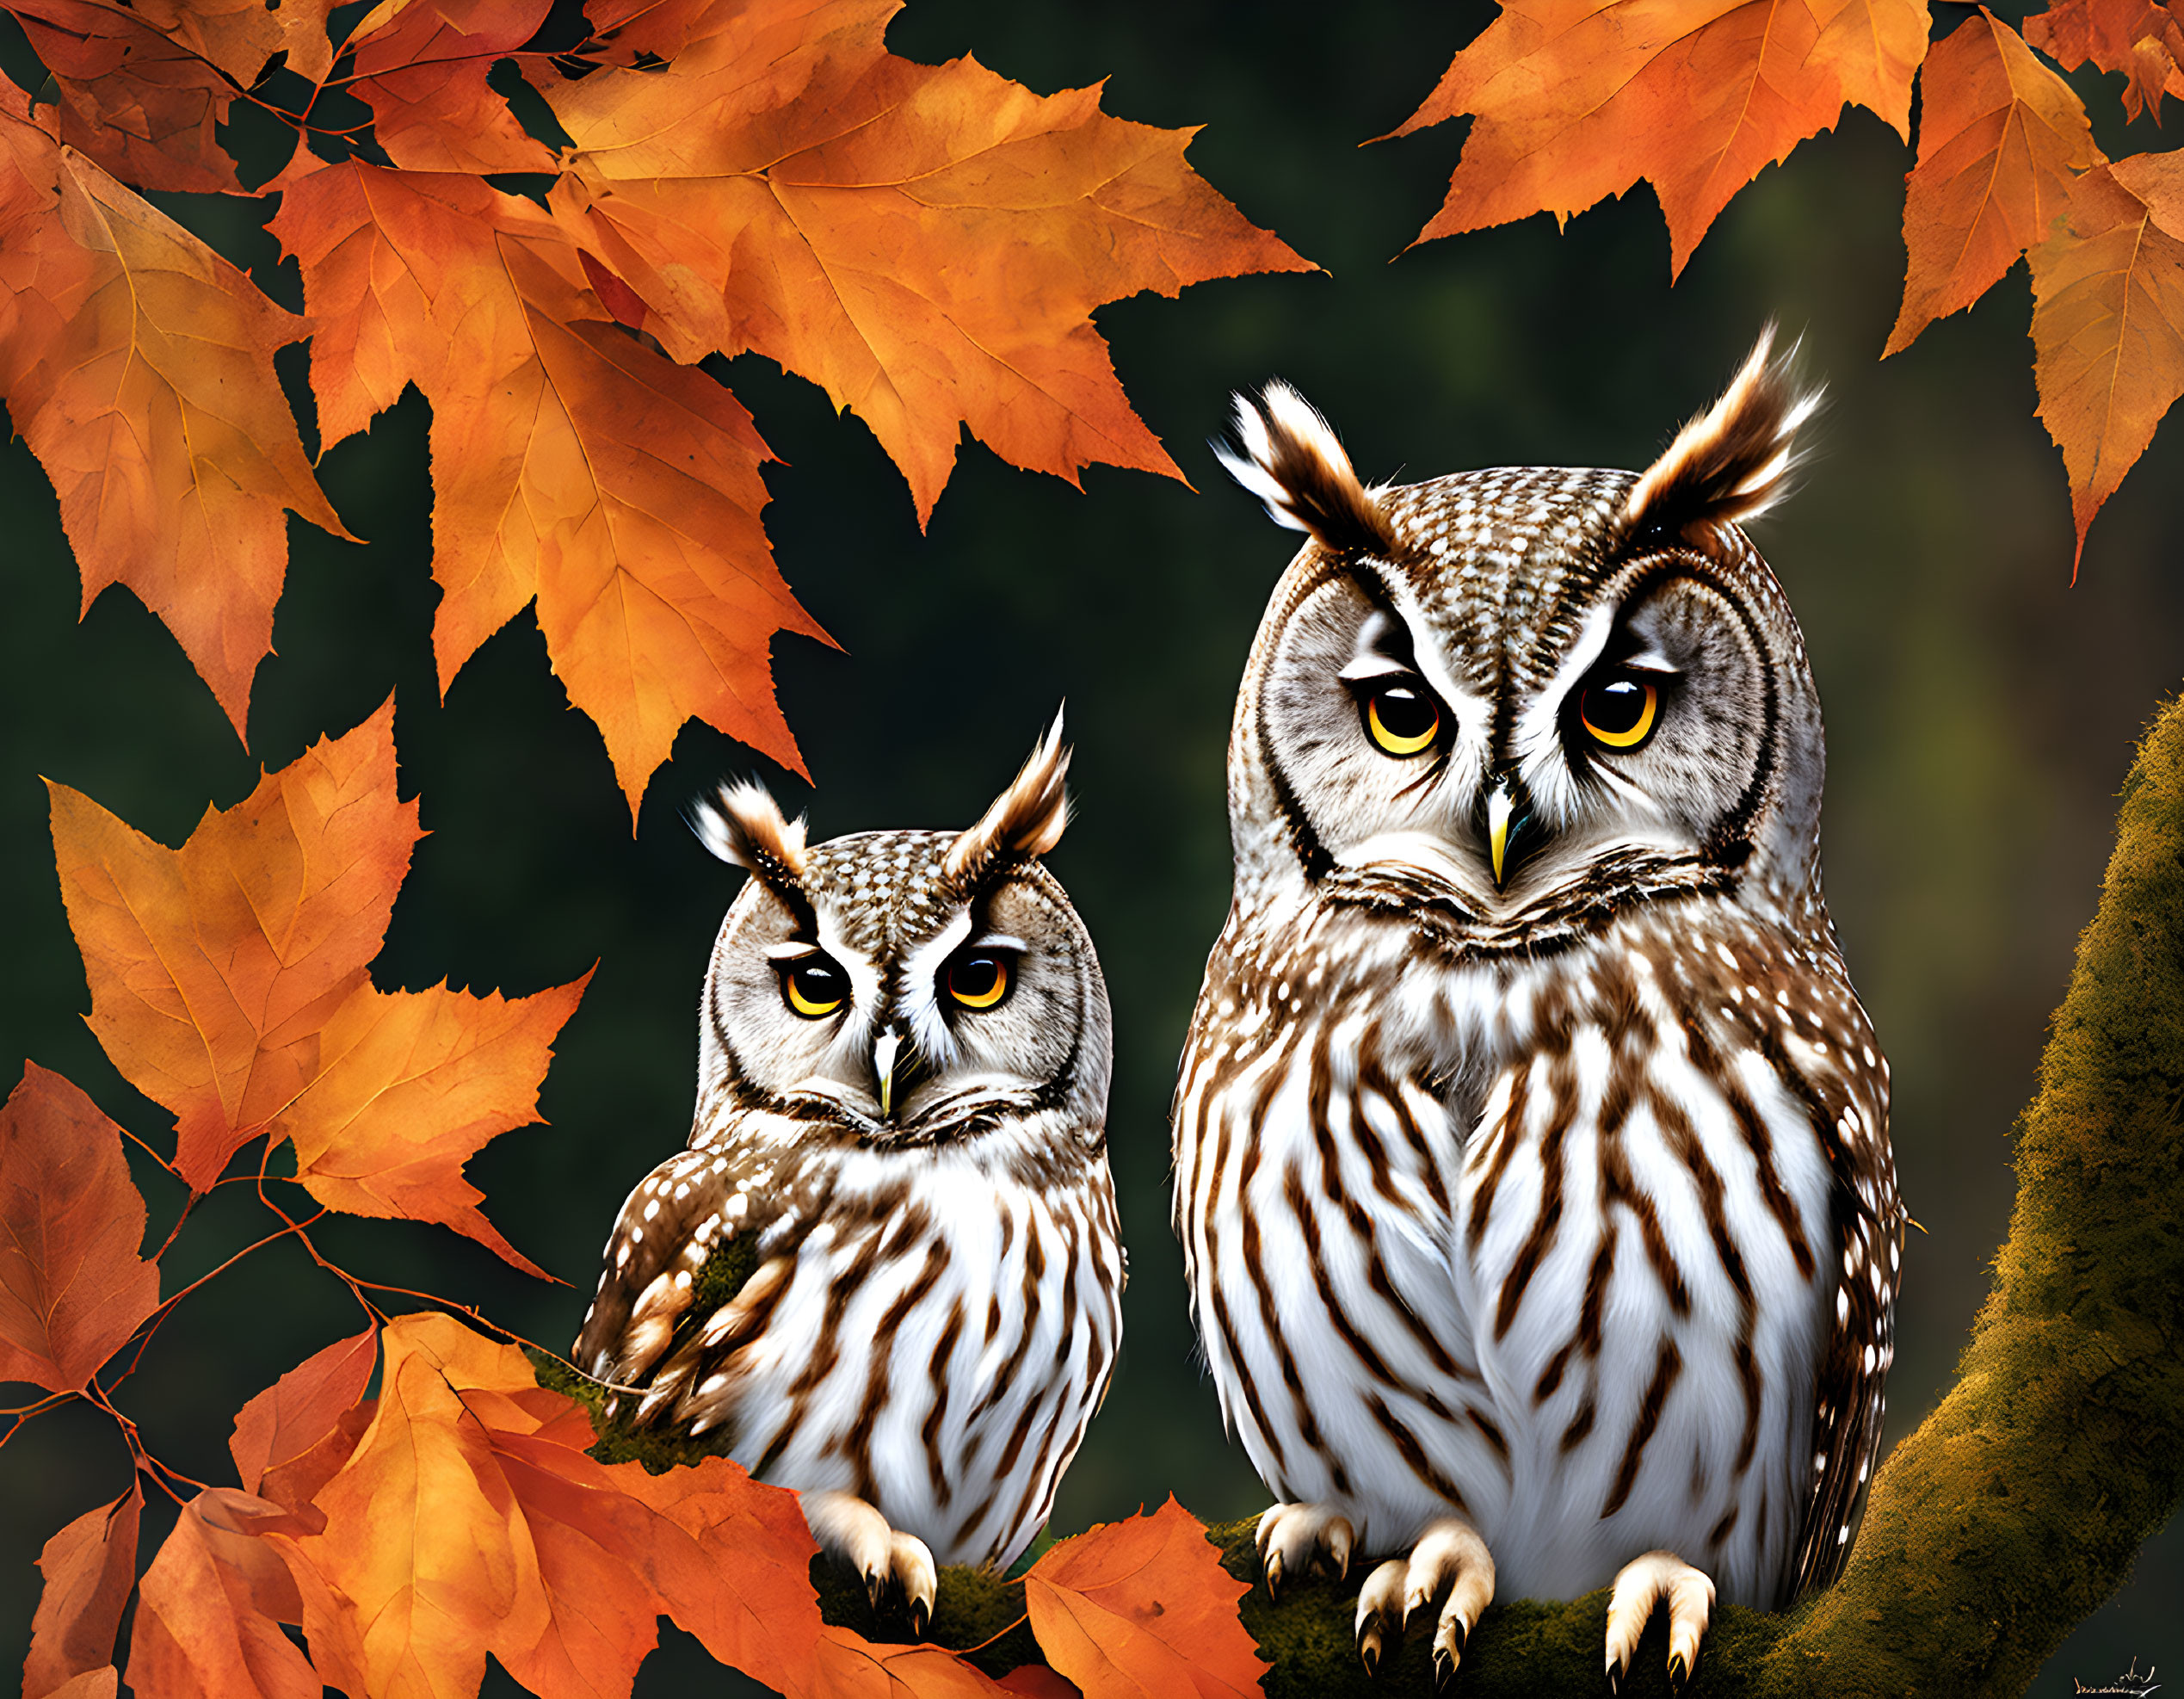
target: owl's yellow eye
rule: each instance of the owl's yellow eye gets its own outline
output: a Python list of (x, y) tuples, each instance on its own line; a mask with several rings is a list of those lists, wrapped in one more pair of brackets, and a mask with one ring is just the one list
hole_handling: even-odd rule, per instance
[(1658, 707), (1658, 693), (1655, 684), (1626, 672), (1586, 686), (1580, 701), (1579, 717), (1585, 730), (1598, 742), (1616, 751), (1634, 749), (1646, 739), (1655, 726)]
[(785, 1000), (793, 1011), (802, 1017), (817, 1019), (834, 1013), (847, 999), (848, 988), (846, 975), (834, 963), (821, 955), (802, 958), (781, 970)]
[(1439, 704), (1429, 693), (1408, 684), (1391, 684), (1376, 690), (1367, 701), (1365, 718), (1367, 731), (1377, 747), (1391, 756), (1409, 757), (1429, 749), (1437, 738), (1441, 720)]
[(960, 1006), (972, 1010), (988, 1010), (999, 1004), (1009, 991), (1011, 977), (1007, 956), (990, 952), (975, 952), (952, 959), (944, 973), (948, 995)]

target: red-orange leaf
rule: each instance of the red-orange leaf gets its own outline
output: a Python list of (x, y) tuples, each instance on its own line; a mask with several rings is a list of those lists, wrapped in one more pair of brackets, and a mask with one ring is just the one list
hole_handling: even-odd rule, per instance
[(487, 77), (494, 65), (534, 34), (550, 10), (551, 0), (385, 0), (363, 19), (347, 45), (355, 52), (351, 92), (366, 100), (374, 113), (373, 138), (396, 165), (417, 171), (535, 172), (554, 170), (553, 151), (523, 130), (506, 101), (488, 87)]
[(608, 70), (543, 90), (576, 145), (573, 227), (649, 306), (648, 327), (679, 361), (752, 349), (817, 383), (865, 419), (908, 479), (922, 522), (947, 483), (964, 425), (1012, 463), (1070, 479), (1095, 461), (1179, 475), (1125, 398), (1089, 312), (1102, 302), (1241, 272), (1312, 269), (1275, 238), (1255, 228), (1183, 162), (1191, 132), (1156, 130), (1102, 114), (1096, 87), (1039, 97), (965, 58), (935, 68), (888, 55), (882, 39), (897, 0), (774, 0), (711, 15), (718, 26), (659, 71)]
[(214, 133), (228, 115), (234, 90), (217, 67), (130, 13), (89, 0), (24, 0), (11, 9), (53, 78), (59, 139), (142, 189), (229, 193), (240, 188), (232, 163)]
[(290, 1465), (331, 1434), (342, 1415), (359, 1403), (377, 1361), (377, 1328), (373, 1327), (322, 1349), (245, 1405), (236, 1418), (230, 1447), (244, 1490), (256, 1493), (268, 1472)]
[(418, 835), (416, 804), (398, 799), (391, 702), (347, 737), (322, 741), (230, 811), (211, 811), (180, 851), (156, 844), (72, 789), (52, 785), (53, 835), (64, 896), (93, 995), (92, 1027), (124, 1075), (178, 1116), (176, 1170), (194, 1188), (208, 1189), (241, 1146), (261, 1135), (294, 1141), (299, 1179), (326, 1205), (351, 1213), (441, 1222), (473, 1238), (527, 1271), (536, 1272), (483, 1218), (460, 1168), (487, 1139), (535, 1119), (536, 1091), (555, 1036), (588, 980), (515, 1000), (452, 992), (381, 993), (367, 977)]
[(1911, 84), (1928, 44), (1926, 0), (1508, 0), (1500, 16), (1454, 59), (1433, 93), (1397, 135), (1467, 113), (1477, 114), (1444, 204), (1419, 239), (1480, 229), (1547, 210), (1561, 220), (1645, 179), (1654, 185), (1672, 235), (1672, 274), (1679, 273), (1710, 225), (1736, 192), (1768, 164), (1782, 161), (1799, 142), (1834, 125), (1846, 102), (1871, 108), (1907, 139)]
[(2152, 4), (2150, 0), (2057, 0), (2045, 11), (2023, 20), (2024, 38), (2070, 70), (2089, 62), (2104, 71), (2121, 71), (2129, 77), (2122, 95), (2127, 116), (2134, 119), (2150, 106), (2158, 116), (2162, 94), (2184, 96), (2184, 73), (2179, 73), (2180, 59), (2184, 57), (2184, 32), (2170, 7)]
[(1932, 50), (1926, 69), (1917, 166), (1909, 177), (1903, 224), (1909, 260), (1902, 309), (1883, 355), (1906, 348), (1932, 320), (1968, 306), (2002, 276), (2027, 249), (2044, 241), (2068, 201), (2076, 176), (2101, 162), (2082, 103), (2069, 85), (2035, 57), (2015, 32), (1983, 9)]
[(2161, 419), (2184, 389), (2184, 157), (2141, 154), (2090, 171), (2075, 183), (2063, 225), (2030, 255), (2035, 305), (2033, 320), (2040, 417), (2062, 451), (2070, 479), (2079, 557), (2092, 519), (2145, 448)]
[(777, 629), (829, 639), (781, 581), (757, 516), (768, 497), (757, 468), (769, 455), (742, 406), (713, 379), (663, 358), (613, 324), (554, 219), (471, 177), (393, 172), (352, 164), (292, 173), (273, 230), (301, 262), (307, 299), (325, 330), (313, 345), (313, 371), (331, 437), (360, 428), (413, 380), (433, 403), (435, 574), (445, 593), (434, 634), (443, 689), (484, 640), (534, 598), (552, 659), (575, 702), (599, 724), (633, 811), (685, 720), (696, 716), (801, 772), (801, 759), (773, 695), (769, 644)]
[(252, 675), (266, 653), (287, 559), (286, 508), (338, 535), (347, 535), (316, 484), (272, 365), (275, 351), (311, 328), (265, 300), (243, 274), (82, 155), (60, 146), (29, 120), (25, 97), (6, 84), (0, 89), (0, 386), (13, 422), (55, 484), (64, 526), (80, 566), (85, 606), (109, 584), (124, 583), (166, 622), (243, 736)]
[(147, 1213), (122, 1155), (120, 1128), (70, 1081), (34, 1064), (26, 1064), (23, 1078), (0, 1109), (0, 1381), (27, 1381), (56, 1392), (80, 1389), (159, 1305), (159, 1271), (139, 1257)]
[(815, 1691), (819, 1617), (805, 1569), (814, 1548), (790, 1494), (754, 1485), (721, 1459), (653, 1479), (635, 1464), (604, 1466), (585, 1454), (593, 1433), (581, 1406), (538, 1387), (521, 1351), (483, 1339), (446, 1316), (418, 1314), (387, 1325), (382, 1391), (373, 1422), (350, 1459), (316, 1496), (323, 1533), (269, 1535), (289, 1551), (301, 1586), (310, 1643), (329, 1682), (380, 1699), (474, 1694), (489, 1653), (546, 1699), (627, 1692), (635, 1667), (655, 1641), (657, 1615), (669, 1613), (719, 1655), (792, 1696)]
[(120, 1675), (118, 1669), (110, 1664), (76, 1676), (47, 1696), (47, 1699), (117, 1699)]
[(199, 1494), (185, 1508), (139, 1585), (126, 1678), (139, 1699), (319, 1699), (323, 1685), (307, 1658), (288, 1639), (280, 1625), (304, 1620), (299, 1591), (280, 1551), (252, 1529), (252, 1523), (281, 1516), (281, 1507), (234, 1488), (212, 1488)]
[(1267, 1666), (1238, 1619), (1237, 1604), (1249, 1585), (1227, 1575), (1202, 1526), (1170, 1498), (1157, 1513), (1096, 1528), (1054, 1546), (1025, 1576), (1027, 1605), (1035, 1634), (1052, 1666), (1077, 1684), (1089, 1699), (1159, 1699), (1191, 1693), (1209, 1699), (1255, 1693)]
[(1007, 1691), (1030, 1699), (1082, 1699), (1082, 1690), (1072, 1682), (1044, 1665), (1027, 1665), (1011, 1671), (998, 1679), (998, 1685)]
[(1001, 1694), (1025, 1691), (995, 1680), (953, 1653), (937, 1646), (873, 1643), (851, 1630), (829, 1626), (820, 1631), (818, 1658), (821, 1682), (819, 1690), (830, 1699), (997, 1699)]
[(288, 0), (275, 7), (259, 0), (141, 0), (133, 5), (108, 0), (13, 0), (13, 10), (54, 79), (60, 114), (60, 139), (83, 149), (108, 169), (141, 188), (231, 192), (239, 189), (231, 159), (218, 144), (214, 126), (226, 120), (238, 90), (251, 87), (275, 53), (283, 54), (287, 69), (313, 81), (324, 77), (332, 64), (324, 0)]
[(47, 1541), (38, 1561), (45, 1581), (32, 1624), (32, 1639), (23, 1672), (22, 1699), (42, 1699), (66, 1690), (72, 1682), (110, 1666), (121, 1614), (136, 1582), (135, 1564), (142, 1497), (133, 1479), (129, 1492), (112, 1504), (100, 1506), (71, 1522)]

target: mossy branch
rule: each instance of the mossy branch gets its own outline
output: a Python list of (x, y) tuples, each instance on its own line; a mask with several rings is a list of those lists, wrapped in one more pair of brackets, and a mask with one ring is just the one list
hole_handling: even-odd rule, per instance
[[(1950, 1394), (1880, 1469), (1845, 1572), (1835, 1585), (1785, 1616), (1720, 1610), (1690, 1692), (1695, 1695), (1912, 1699), (1922, 1695), (2021, 1693), (2071, 1628), (2120, 1586), (2141, 1544), (2174, 1513), (2184, 1486), (2184, 704), (2171, 703), (2149, 731), (2123, 789), (2116, 849), (2040, 1067), (2039, 1090), (2017, 1128), (2020, 1189), (2009, 1233)], [(1259, 1581), (1249, 1522), (1212, 1529), (1230, 1572), (1254, 1584), (1241, 1609), (1271, 1668), (1268, 1696), (1430, 1693), (1427, 1636), (1414, 1634), (1376, 1683), (1364, 1674), (1351, 1637), (1355, 1584), (1297, 1585), (1274, 1605)], [(1470, 1637), (1459, 1690), (1477, 1697), (1601, 1692), (1606, 1590), (1566, 1603), (1498, 1602)], [(959, 1648), (988, 1640), (1022, 1615), (1021, 1590), (990, 1573), (945, 1570), (930, 1639)], [(854, 1581), (814, 1566), (827, 1619), (887, 1639)], [(1665, 1695), (1665, 1627), (1656, 1619), (1624, 1691)], [(1019, 1625), (975, 1656), (995, 1672), (1040, 1659), (1028, 1630)]]

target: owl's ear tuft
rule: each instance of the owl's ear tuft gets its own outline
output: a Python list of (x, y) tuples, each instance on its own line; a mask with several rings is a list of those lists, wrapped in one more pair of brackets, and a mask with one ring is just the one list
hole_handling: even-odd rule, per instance
[(799, 887), (805, 876), (805, 819), (787, 820), (771, 794), (753, 780), (721, 784), (713, 800), (700, 799), (693, 808), (691, 825), (702, 843), (718, 858), (753, 873), (774, 886)]
[(1796, 345), (1778, 357), (1773, 356), (1774, 325), (1764, 328), (1749, 356), (1712, 408), (1687, 422), (1666, 451), (1632, 488), (1622, 520), (1626, 533), (1647, 527), (1680, 534), (1697, 528), (1748, 522), (1786, 495), (1798, 460), (1794, 436), (1820, 406), (1822, 390), (1800, 390), (1795, 379)]
[(1071, 751), (1061, 743), (1064, 720), (1060, 712), (1015, 781), (990, 806), (978, 823), (960, 835), (949, 850), (944, 864), (945, 875), (961, 885), (975, 884), (999, 856), (1013, 851), (1033, 858), (1051, 851), (1060, 841), (1070, 815), (1064, 784)]
[(1278, 525), (1308, 533), (1330, 551), (1391, 559), (1397, 550), (1394, 529), (1375, 491), (1362, 485), (1332, 427), (1297, 391), (1278, 380), (1269, 383), (1255, 400), (1238, 394), (1234, 407), (1235, 448), (1217, 441), (1212, 445), (1218, 460), (1237, 483), (1261, 500)]

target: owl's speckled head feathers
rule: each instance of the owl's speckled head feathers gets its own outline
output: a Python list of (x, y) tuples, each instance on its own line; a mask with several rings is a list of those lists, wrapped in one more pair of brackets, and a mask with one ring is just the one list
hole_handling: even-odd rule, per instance
[(1817, 696), (1787, 601), (1739, 527), (1780, 497), (1817, 396), (1801, 392), (1768, 332), (1715, 405), (1690, 421), (1647, 472), (1508, 467), (1391, 488), (1365, 485), (1324, 421), (1285, 386), (1237, 411), (1243, 456), (1226, 456), (1241, 480), (1282, 522), (1311, 534), (1269, 602), (1239, 701), (1231, 769), (1241, 890), (1247, 899), (1266, 881), (1334, 880), (1371, 902), (1428, 891), (1521, 945), (1580, 907), (1603, 913), (1620, 898), (1657, 888), (1749, 886), (1755, 901), (1786, 912), (1817, 904), (1817, 836), (1823, 744)]
[(720, 1103), (771, 1106), (872, 1140), (935, 1143), (996, 1117), (1051, 1103), (1097, 1123), (1109, 1071), (1109, 1016), (1095, 955), (1064, 892), (1037, 860), (1059, 843), (1069, 813), (1064, 786), (1069, 763), (1059, 715), (1020, 775), (971, 828), (959, 831), (891, 831), (854, 834), (807, 847), (802, 820), (789, 823), (761, 786), (731, 785), (695, 811), (695, 830), (714, 854), (753, 874), (722, 922), (701, 1006), (700, 1114)]

